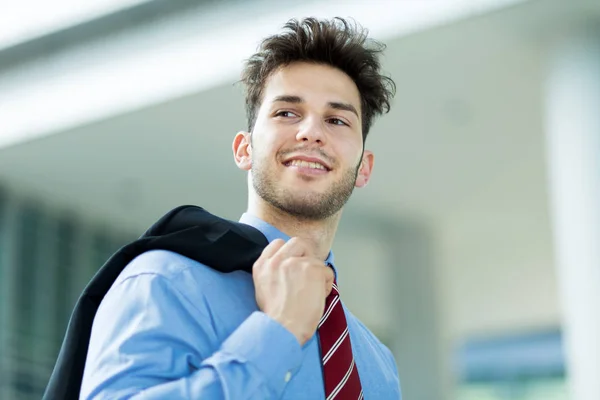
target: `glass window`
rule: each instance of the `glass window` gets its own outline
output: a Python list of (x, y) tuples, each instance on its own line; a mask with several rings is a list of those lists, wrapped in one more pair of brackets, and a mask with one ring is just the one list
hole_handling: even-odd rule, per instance
[(60, 287), (56, 292), (56, 310), (57, 314), (55, 317), (57, 321), (56, 327), (57, 331), (55, 334), (57, 339), (56, 348), (57, 353), (64, 336), (74, 305), (72, 293), (74, 292), (72, 275), (77, 267), (76, 262), (77, 243), (76, 238), (77, 237), (76, 224), (74, 220), (68, 216), (62, 216), (58, 218), (56, 236), (57, 236), (56, 245), (57, 268), (56, 269), (57, 279), (55, 280)]
[(37, 268), (39, 259), (38, 254), (40, 250), (39, 233), (41, 229), (42, 216), (39, 208), (36, 204), (28, 203), (22, 206), (19, 212), (15, 233), (16, 237), (15, 272), (15, 283), (13, 304), (15, 308), (15, 314), (14, 325), (11, 334), (12, 338), (11, 343), (15, 348), (11, 362), (14, 368), (12, 385), (22, 396), (32, 396), (40, 393), (46, 382), (40, 382), (37, 373), (36, 354), (32, 351), (35, 339), (34, 332), (34, 297), (31, 292), (33, 277)]
[(457, 396), (459, 400), (568, 400), (568, 395), (565, 377), (564, 357), (560, 330), (549, 332), (509, 336), (494, 338), (468, 340), (460, 349), (457, 356), (457, 362), (459, 369), (460, 382)]
[(9, 326), (7, 308), (10, 304), (10, 299), (6, 298), (6, 288), (8, 276), (6, 269), (9, 268), (4, 257), (8, 244), (6, 239), (7, 231), (6, 208), (6, 202), (5, 193), (0, 189), (0, 398), (2, 394), (4, 385), (3, 380), (10, 375), (6, 369), (8, 363), (6, 347), (7, 345), (6, 337)]
[(114, 252), (114, 247), (112, 243), (111, 238), (108, 233), (102, 231), (98, 231), (93, 234), (92, 241), (92, 253), (90, 269), (90, 278), (104, 265), (109, 258)]
[[(7, 229), (6, 225), (7, 223), (5, 214), (6, 212), (6, 199), (5, 194), (0, 187), (0, 283), (3, 283), (6, 275), (5, 270), (9, 266), (4, 265), (5, 261), (4, 257), (1, 256), (5, 253), (5, 248), (7, 245), (6, 237), (5, 237)], [(4, 302), (7, 300), (0, 294), (0, 325), (4, 330), (4, 324), (1, 323), (3, 322), (5, 317), (4, 312)], [(2, 337), (2, 333), (0, 333), (0, 338)], [(0, 347), (2, 344), (0, 342)]]

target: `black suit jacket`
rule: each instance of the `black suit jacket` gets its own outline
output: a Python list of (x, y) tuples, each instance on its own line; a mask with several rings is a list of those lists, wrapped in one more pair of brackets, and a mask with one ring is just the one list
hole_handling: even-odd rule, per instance
[(126, 265), (139, 255), (147, 251), (157, 249), (173, 251), (223, 272), (242, 270), (250, 273), (253, 265), (268, 242), (261, 232), (248, 225), (219, 218), (196, 206), (180, 206), (167, 213), (137, 240), (121, 248), (103, 265), (86, 287), (75, 305), (58, 358), (44, 395), (43, 400), (74, 400), (78, 399), (93, 321), (101, 301)]

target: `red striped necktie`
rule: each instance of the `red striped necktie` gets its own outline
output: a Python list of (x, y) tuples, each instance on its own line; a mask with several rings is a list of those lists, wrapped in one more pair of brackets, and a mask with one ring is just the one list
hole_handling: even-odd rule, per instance
[(355, 364), (346, 318), (340, 299), (336, 281), (334, 283), (330, 295), (327, 297), (324, 314), (318, 326), (318, 332), (320, 340), (326, 399), (331, 400), (335, 399), (342, 400), (363, 400), (363, 393), (357, 368)]

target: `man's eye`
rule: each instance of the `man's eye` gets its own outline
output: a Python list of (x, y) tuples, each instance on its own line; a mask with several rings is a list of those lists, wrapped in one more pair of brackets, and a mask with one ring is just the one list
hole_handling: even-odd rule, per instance
[(280, 116), (286, 118), (290, 117), (294, 117), (297, 115), (289, 111), (280, 111), (276, 113), (275, 116)]
[(335, 125), (343, 126), (347, 126), (347, 125), (343, 120), (336, 118), (331, 118), (330, 117), (329, 122)]

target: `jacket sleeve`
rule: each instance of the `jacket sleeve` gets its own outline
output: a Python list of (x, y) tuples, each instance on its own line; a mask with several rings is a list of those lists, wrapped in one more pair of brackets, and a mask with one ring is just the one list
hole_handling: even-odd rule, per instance
[(300, 366), (302, 354), (300, 345), (290, 332), (262, 312), (254, 312), (220, 344), (215, 336), (211, 313), (200, 305), (194, 304), (161, 275), (146, 273), (130, 277), (114, 285), (102, 302), (94, 321), (80, 395), (80, 399), (257, 399), (280, 398), (291, 375)]

